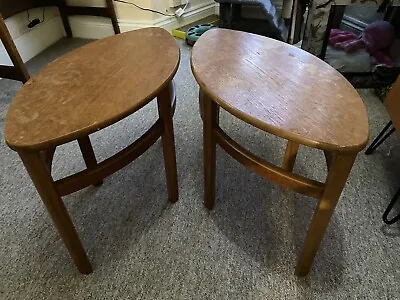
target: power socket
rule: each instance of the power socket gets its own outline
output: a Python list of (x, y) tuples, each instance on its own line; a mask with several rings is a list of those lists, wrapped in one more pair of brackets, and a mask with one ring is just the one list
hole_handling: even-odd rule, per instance
[(178, 17), (181, 17), (184, 13), (185, 11), (181, 8), (180, 8), (174, 12), (176, 13), (174, 14)]
[(26, 26), (31, 29), (37, 25), (41, 23), (40, 19), (36, 18), (29, 22), (30, 23)]

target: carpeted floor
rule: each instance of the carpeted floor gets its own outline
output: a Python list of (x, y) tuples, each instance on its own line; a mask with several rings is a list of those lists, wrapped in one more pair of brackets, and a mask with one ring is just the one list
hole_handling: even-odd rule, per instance
[[(359, 155), (309, 276), (301, 279), (294, 277), (294, 269), (315, 205), (314, 200), (279, 188), (254, 174), (219, 150), (217, 154), (217, 203), (214, 211), (208, 212), (202, 205), (203, 186), (202, 171), (202, 130), (197, 101), (198, 87), (191, 74), (189, 63), (190, 49), (182, 44), (182, 61), (176, 78), (178, 101), (175, 123), (180, 198), (176, 205), (168, 204), (160, 141), (136, 161), (107, 179), (100, 188), (88, 188), (65, 198), (65, 202), (94, 267), (94, 272), (87, 276), (80, 274), (71, 261), (16, 153), (7, 148), (3, 138), (4, 123), (7, 107), (22, 84), (6, 80), (0, 80), (1, 143), (0, 148), (0, 299), (398, 299), (400, 295), (400, 224), (385, 227), (380, 217), (400, 182), (400, 139), (393, 136), (371, 156)], [(136, 114), (113, 126), (92, 136), (98, 158), (103, 159), (138, 137), (156, 118), (156, 105), (150, 105)], [(236, 139), (269, 161), (279, 165), (283, 154), (284, 141), (255, 129), (223, 113), (221, 125)], [(83, 162), (76, 142), (58, 148), (54, 163), (54, 173), (57, 178), (83, 168)], [(301, 147), (295, 170), (299, 173), (324, 181), (326, 174), (323, 153)], [(59, 42), (28, 63), (29, 72), (35, 72), (60, 55), (88, 41), (73, 39)], [(370, 119), (371, 138), (375, 136), (388, 121), (388, 116), (379, 100), (369, 91), (362, 89), (361, 94), (367, 106)]]

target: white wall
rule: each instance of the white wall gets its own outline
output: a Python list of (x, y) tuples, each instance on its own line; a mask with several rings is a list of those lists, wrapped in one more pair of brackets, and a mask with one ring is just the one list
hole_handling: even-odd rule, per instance
[[(65, 34), (59, 13), (57, 8), (53, 7), (45, 7), (45, 22), (36, 26), (32, 29), (27, 29), (28, 22), (26, 11), (11, 17), (6, 20), (6, 24), (24, 61), (27, 61), (64, 36)], [(215, 13), (218, 11), (217, 3), (213, 0), (190, 0), (190, 4), (186, 12), (182, 18), (167, 16), (141, 10), (131, 5), (115, 2), (115, 7), (120, 27), (122, 32), (133, 30), (140, 28), (154, 26), (163, 27), (169, 31)], [(90, 16), (70, 16), (70, 22), (74, 37), (89, 38), (102, 38), (113, 34), (113, 30), (110, 19)], [(143, 7), (150, 8), (167, 13), (174, 13), (176, 8), (169, 8), (169, 0), (124, 0), (130, 2), (135, 3)], [(101, 7), (105, 5), (105, 0), (67, 0), (68, 5), (83, 5), (88, 6)], [(3, 47), (0, 47), (0, 64), (10, 65), (11, 63), (8, 56)], [(38, 18), (42, 20), (42, 8), (38, 8), (30, 10), (30, 19)], [(277, 4), (282, 0), (272, 0)]]
[[(174, 16), (165, 16), (151, 12), (141, 10), (131, 5), (116, 2), (115, 6), (120, 28), (122, 32), (133, 30), (140, 28), (155, 26), (162, 27), (169, 31), (173, 29), (192, 22), (215, 13), (215, 8), (216, 2), (213, 0), (190, 0), (190, 4), (183, 17), (177, 18)], [(70, 18), (73, 35), (77, 37), (88, 38), (101, 38), (113, 34), (113, 30), (109, 19), (99, 18), (87, 16), (72, 16)], [(173, 14), (177, 8), (170, 8), (168, 4), (169, 0), (124, 0), (126, 1), (136, 3), (143, 7), (149, 8), (169, 14)], [(101, 0), (90, 0), (91, 5), (98, 6), (105, 2)], [(77, 5), (83, 2), (80, 0), (69, 0), (68, 4)]]
[[(64, 36), (65, 34), (59, 13), (57, 8), (53, 7), (45, 7), (45, 21), (32, 29), (28, 29), (28, 21), (26, 11), (11, 17), (6, 20), (6, 24), (24, 61), (27, 61)], [(131, 5), (115, 2), (115, 7), (120, 27), (122, 32), (145, 27), (156, 26), (162, 27), (168, 30), (182, 26), (207, 16), (218, 12), (218, 4), (212, 0), (190, 0), (190, 4), (186, 12), (182, 18), (171, 17), (141, 10)], [(74, 37), (89, 38), (101, 38), (113, 34), (113, 30), (110, 19), (90, 16), (70, 16), (70, 22)], [(148, 8), (173, 14), (176, 9), (169, 7), (169, 0), (124, 0)], [(105, 5), (105, 0), (67, 0), (68, 5), (83, 5), (88, 6), (101, 7)], [(10, 59), (5, 51), (4, 47), (0, 44), (0, 64), (11, 65)], [(29, 10), (31, 20), (35, 18), (42, 19), (42, 8)], [(279, 8), (282, 0), (271, 0)]]
[[(30, 30), (27, 26), (29, 22), (28, 19), (27, 12), (23, 12), (5, 20), (5, 22), (23, 60), (26, 61), (30, 59), (58, 40), (65, 35), (61, 20), (59, 16), (58, 9), (54, 7), (47, 7), (44, 9), (45, 17), (45, 21), (31, 29)], [(0, 53), (0, 64), (5, 65), (10, 65), (12, 64), (1, 42)], [(29, 10), (30, 20), (32, 20), (36, 18), (43, 19), (43, 9), (41, 8)]]

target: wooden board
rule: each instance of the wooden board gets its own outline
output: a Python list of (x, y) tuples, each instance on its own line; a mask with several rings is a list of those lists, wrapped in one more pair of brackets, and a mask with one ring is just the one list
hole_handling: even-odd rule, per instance
[(205, 33), (196, 43), (192, 51), (192, 70), (202, 90), (222, 107), (237, 117), (263, 130), (295, 142), (324, 150), (356, 152), (364, 148), (368, 140), (369, 132), (366, 108), (357, 92), (341, 74), (326, 63), (309, 53), (288, 44), (257, 35), (225, 29), (213, 29)]
[(6, 118), (5, 133), (6, 143), (15, 150), (34, 149), (42, 149), (57, 145), (62, 144), (101, 129), (125, 117), (139, 109), (150, 101), (170, 82), (178, 67), (179, 61), (179, 49), (176, 42), (168, 32), (159, 28), (148, 28), (125, 33), (94, 42), (71, 52), (51, 63), (28, 81), (19, 92), (10, 107)]
[(400, 78), (399, 76), (394, 84), (393, 84), (385, 102), (385, 105), (388, 111), (390, 117), (396, 130), (396, 134), (400, 134)]

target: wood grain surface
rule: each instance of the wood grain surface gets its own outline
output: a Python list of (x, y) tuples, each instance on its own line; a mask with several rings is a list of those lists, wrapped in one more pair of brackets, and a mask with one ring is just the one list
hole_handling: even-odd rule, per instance
[(62, 144), (99, 130), (117, 121), (138, 110), (154, 98), (172, 79), (179, 65), (179, 49), (175, 41), (167, 31), (159, 28), (147, 28), (121, 34), (97, 41), (75, 50), (51, 63), (28, 81), (13, 100), (7, 115), (5, 129), (5, 136), (7, 144), (15, 150), (36, 150)]
[(385, 104), (386, 108), (393, 123), (394, 128), (396, 129), (396, 132), (399, 136), (400, 132), (400, 76), (399, 76), (394, 84), (393, 84), (391, 89), (386, 99)]
[(368, 119), (365, 107), (358, 93), (342, 75), (333, 68), (318, 58), (298, 48), (269, 38), (242, 32), (223, 29), (214, 29), (205, 33), (196, 43), (192, 52), (191, 63), (193, 72), (202, 90), (222, 107), (237, 117), (263, 130), (295, 142), (324, 150), (357, 152), (364, 148), (369, 137)]

